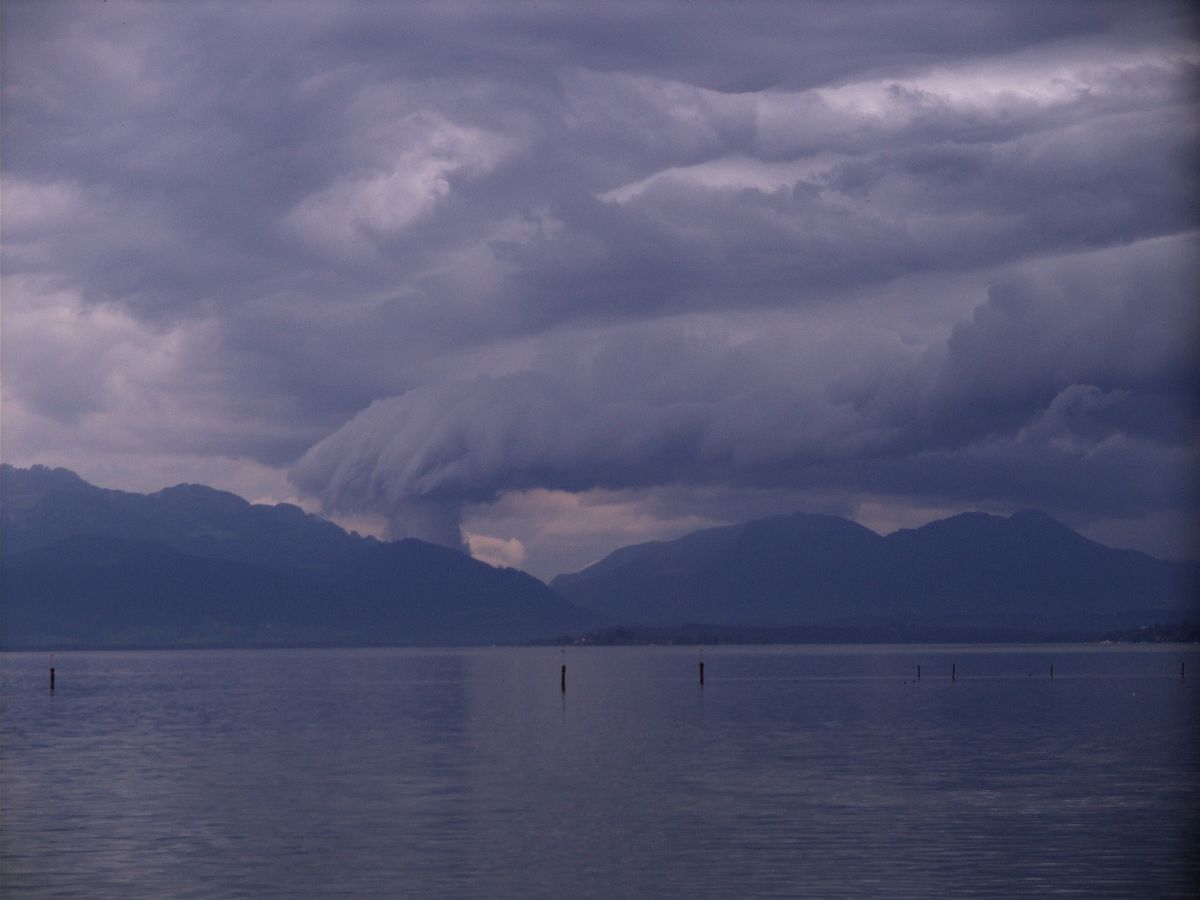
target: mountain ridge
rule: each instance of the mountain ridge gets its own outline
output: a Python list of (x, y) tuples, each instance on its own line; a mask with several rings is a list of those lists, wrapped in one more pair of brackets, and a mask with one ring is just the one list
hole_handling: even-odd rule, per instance
[(199, 485), (179, 485), (146, 495), (95, 487), (66, 469), (4, 467), (0, 468), (0, 583), (4, 587), (0, 642), (5, 647), (246, 646), (425, 644), (517, 642), (601, 626), (608, 619), (576, 608), (532, 576), (516, 570), (493, 567), (456, 551), (413, 539), (387, 543), (353, 534), (291, 505), (251, 504), (237, 495)]
[(859, 524), (836, 516), (799, 512), (699, 530), (676, 539), (624, 546), (579, 572), (559, 575), (548, 586), (520, 570), (492, 567), (459, 552), (413, 539), (385, 542), (351, 533), (296, 506), (256, 504), (204, 485), (181, 484), (146, 495), (95, 487), (67, 469), (19, 468), (0, 466), (0, 577), (4, 590), (0, 642), (4, 647), (377, 645), (544, 641), (613, 626), (669, 627), (703, 625), (822, 634), (1081, 634), (1195, 620), (1200, 563), (1161, 561), (1137, 551), (1110, 548), (1086, 538), (1039, 510), (1024, 510), (1007, 517), (971, 511), (882, 536)]
[(1110, 548), (1084, 537), (1040, 510), (1024, 510), (1009, 516), (967, 512), (882, 536), (844, 518), (799, 513), (702, 530), (677, 539), (623, 547), (582, 571), (554, 577), (549, 584), (576, 604), (641, 626), (672, 627), (698, 622), (731, 626), (766, 627), (814, 626), (869, 627), (898, 624), (949, 627), (1036, 628), (1059, 631), (1139, 626), (1156, 617), (1174, 621), (1194, 615), (1199, 563), (1158, 560), (1137, 551)]
[(347, 533), (337, 525), (289, 504), (252, 504), (236, 494), (197, 484), (179, 484), (147, 495), (93, 486), (69, 470), (36, 466), (23, 470), (4, 463), (0, 468), (0, 523), (0, 544), (5, 552), (19, 552), (77, 534), (102, 534), (163, 543), (187, 553), (233, 560), (307, 566), (322, 564), (351, 550), (358, 540), (376, 541)]

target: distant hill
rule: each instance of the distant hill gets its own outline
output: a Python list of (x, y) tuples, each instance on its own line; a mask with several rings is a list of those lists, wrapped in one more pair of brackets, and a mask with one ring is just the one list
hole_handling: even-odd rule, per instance
[(148, 495), (95, 487), (67, 469), (36, 466), (26, 469), (0, 464), (0, 545), (6, 555), (45, 546), (75, 535), (100, 535), (164, 544), (181, 552), (209, 558), (233, 560), (285, 567), (320, 568), (347, 556), (366, 542), (377, 543), (373, 538), (360, 538), (291, 504), (253, 505), (234, 494), (195, 484), (181, 484)]
[(251, 505), (236, 495), (197, 485), (182, 485), (147, 495), (97, 488), (65, 469), (0, 467), (0, 640), (5, 648), (344, 645), (512, 642), (586, 630), (607, 620), (574, 607), (533, 577), (512, 569), (496, 569), (460, 553), (417, 540), (383, 542), (354, 535), (290, 505)]
[(708, 639), (774, 640), (763, 628), (804, 640), (987, 639), (988, 635), (1159, 633), (1196, 620), (1200, 565), (1164, 561), (1092, 542), (1040, 512), (1024, 512), (1008, 517), (968, 513), (883, 537), (844, 518), (799, 513), (695, 532), (680, 539), (625, 547), (577, 574), (558, 576), (549, 588), (522, 571), (492, 568), (455, 551), (416, 540), (384, 542), (351, 534), (292, 505), (253, 505), (235, 495), (198, 485), (181, 485), (148, 495), (97, 488), (66, 469), (0, 467), (0, 646), (12, 648), (456, 644), (541, 641), (624, 624), (677, 630), (650, 636), (670, 640), (682, 626), (725, 626)]
[(1109, 548), (1087, 539), (1043, 513), (1030, 511), (1008, 517), (967, 513), (883, 537), (843, 518), (799, 513), (695, 532), (677, 540), (624, 547), (579, 573), (557, 576), (550, 585), (575, 604), (638, 625), (670, 627), (697, 623), (753, 627), (828, 626), (862, 628), (905, 626), (1086, 633), (1197, 618), (1198, 564), (1161, 561), (1137, 552)]

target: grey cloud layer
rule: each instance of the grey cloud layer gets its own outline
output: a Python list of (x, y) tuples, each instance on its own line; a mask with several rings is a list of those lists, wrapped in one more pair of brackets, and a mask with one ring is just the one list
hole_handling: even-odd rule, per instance
[(6, 445), (29, 457), (69, 436), (81, 460), (105, 452), (217, 456), (294, 469), (294, 482), (343, 513), (384, 512), (397, 532), (416, 531), (453, 543), (462, 507), (520, 488), (640, 488), (673, 483), (787, 488), (808, 485), (1108, 512), (1180, 509), (1195, 420), (1194, 244), (1197, 186), (1197, 18), (1186, 3), (1126, 3), (632, 4), (126, 3), (12, 3), (2, 7)]
[(546, 487), (570, 491), (668, 484), (770, 486), (840, 485), (846, 489), (967, 497), (1020, 505), (1050, 501), (1073, 512), (1138, 514), (1165, 507), (1188, 508), (1197, 498), (1178, 490), (1187, 478), (1195, 435), (1189, 419), (1200, 368), (1194, 355), (1195, 333), (1177, 326), (1195, 319), (1194, 270), (1177, 262), (1186, 250), (1166, 241), (1127, 251), (1119, 264), (1087, 258), (1053, 267), (1039, 278), (999, 283), (941, 347), (867, 357), (852, 343), (839, 360), (802, 332), (736, 344), (719, 335), (685, 337), (668, 327), (616, 336), (579, 362), (422, 388), (377, 402), (309, 451), (292, 472), (299, 486), (319, 494), (330, 510), (368, 510), (397, 517), (415, 500), (452, 506), (493, 501), (506, 490)]
[[(16, 221), (5, 228), (9, 272), (50, 272), (73, 279), (90, 299), (128, 304), (144, 315), (196, 315), (288, 291), (319, 297), (447, 305), (462, 318), (484, 304), (487, 327), (508, 325), (514, 314), (572, 320), (581, 312), (635, 314), (700, 305), (790, 303), (832, 285), (889, 278), (907, 270), (981, 265), (1019, 255), (1169, 233), (1191, 225), (1194, 55), (1129, 50), (1093, 60), (1065, 51), (1065, 72), (1041, 60), (971, 75), (992, 84), (956, 99), (955, 71), (930, 84), (917, 61), (961, 68), (971, 60), (919, 53), (895, 75), (876, 72), (875, 54), (899, 25), (921, 45), (948, 30), (947, 48), (976, 45), (986, 24), (998, 50), (1034, 30), (1117, 28), (1121, 17), (1073, 6), (1058, 24), (1019, 6), (987, 10), (985, 23), (925, 14), (923, 7), (848, 18), (826, 8), (745, 16), (724, 41), (704, 41), (720, 24), (700, 18), (677, 34), (680, 8), (666, 4), (642, 28), (620, 13), (575, 17), (564, 6), (545, 16), (483, 17), (474, 27), (467, 6), (421, 7), (404, 15), (372, 5), (289, 4), (288, 28), (279, 28), (282, 6), (199, 5), (190, 13), (137, 3), (104, 15), (84, 6), (13, 4), (10, 28), (40, 15), (52, 19), (41, 41), (9, 41), (4, 155)], [(732, 66), (762, 42), (800, 71), (813, 62), (867, 60), (861, 89), (834, 85), (731, 94), (677, 80), (701, 57)], [(797, 179), (781, 175), (771, 191), (708, 185), (687, 177), (687, 167), (737, 155), (763, 163), (796, 162), (820, 153), (840, 157)], [(454, 284), (443, 270), (483, 246), (499, 256), (474, 283)], [(619, 205), (597, 196), (665, 170), (677, 172)], [(642, 31), (679, 46), (681, 61), (624, 47)], [(554, 222), (554, 234), (522, 226), (534, 213)], [(822, 44), (822, 31), (842, 34), (850, 46)], [(730, 296), (751, 274), (755, 289)]]

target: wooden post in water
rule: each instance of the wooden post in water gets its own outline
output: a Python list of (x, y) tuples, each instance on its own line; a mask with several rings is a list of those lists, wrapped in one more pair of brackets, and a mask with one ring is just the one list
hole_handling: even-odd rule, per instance
[(55, 676), (56, 672), (54, 662), (54, 653), (51, 651), (50, 658), (50, 662), (51, 664), (49, 669), (50, 689), (52, 693), (55, 689)]
[(1185, 662), (1181, 662), (1180, 676), (1182, 681), (1185, 677)]
[(956, 679), (956, 664), (952, 664), (952, 682), (957, 680)]
[(699, 673), (699, 684), (703, 688), (705, 675), (704, 672), (703, 649), (701, 646), (700, 650)]
[(560, 688), (562, 693), (565, 693), (566, 687), (566, 676), (565, 653), (565, 648), (562, 648), (560, 657), (562, 661), (560, 672)]
[(921, 678), (921, 667), (919, 663), (917, 666), (917, 680), (919, 681)]
[(1054, 679), (1054, 667), (1052, 663), (1051, 662), (1049, 671), (1050, 679)]

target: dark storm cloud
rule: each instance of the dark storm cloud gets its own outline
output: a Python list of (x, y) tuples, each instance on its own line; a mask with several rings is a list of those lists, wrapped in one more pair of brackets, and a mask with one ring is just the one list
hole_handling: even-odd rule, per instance
[[(10, 20), (44, 16), (42, 41), (9, 41), (4, 155), (7, 174), (24, 185), (72, 192), (73, 206), (30, 247), (29, 232), (9, 228), (8, 271), (47, 270), (74, 278), (89, 298), (131, 305), (142, 315), (193, 315), (285, 289), (341, 296), (425, 286), (412, 280), (436, 266), (437, 253), (483, 239), (522, 208), (545, 208), (567, 227), (561, 237), (530, 247), (492, 236), (506, 266), (508, 303), (550, 309), (591, 292), (597, 313), (644, 283), (623, 310), (730, 302), (721, 282), (744, 282), (748, 266), (765, 287), (742, 302), (793, 302), (797, 293), (918, 268), (973, 265), (1040, 247), (1129, 239), (1179, 228), (1191, 175), (1182, 155), (1192, 137), (1182, 60), (1112, 66), (1100, 58), (1087, 85), (1045, 104), (1002, 95), (980, 106), (889, 83), (922, 63), (954, 64), (969, 52), (994, 54), (1023, 41), (1118, 29), (1117, 7), (1066, 6), (1054, 15), (1017, 5), (934, 16), (923, 6), (847, 11), (824, 7), (760, 7), (757, 15), (720, 11), (699, 17), (675, 4), (650, 7), (646, 24), (632, 29), (628, 12), (585, 13), (559, 6), (508, 15), (454, 4), (397, 11), (373, 4), (201, 4), (185, 7), (15, 5)], [(656, 173), (742, 153), (770, 162), (821, 152), (851, 155), (830, 169), (770, 192), (667, 186), (616, 209), (594, 196)], [(727, 94), (685, 78), (702, 59), (711, 68), (764, 57), (783, 72), (774, 92)], [(818, 94), (829, 82), (799, 76), (835, 64), (842, 75), (881, 79), (870, 108)], [(973, 228), (954, 218), (965, 209)]]
[(6, 444), (27, 462), (68, 439), (81, 460), (104, 452), (227, 459), (294, 468), (294, 482), (342, 513), (382, 512), (393, 526), (455, 543), (461, 511), (519, 489), (643, 489), (679, 484), (750, 491), (822, 488), (1090, 511), (1180, 509), (1178, 470), (1195, 436), (1194, 245), (1196, 222), (1196, 19), (1187, 4), (1068, 3), (688, 4), (10, 3), (2, 8)]
[[(1195, 502), (1177, 487), (1186, 482), (1196, 437), (1190, 407), (1200, 372), (1194, 354), (1194, 321), (1194, 268), (1173, 264), (1179, 249), (1159, 244), (1128, 253), (1120, 266), (1088, 260), (1042, 272), (1038, 280), (999, 282), (969, 319), (954, 327), (946, 344), (910, 358), (785, 360), (768, 339), (736, 346), (719, 336), (685, 338), (670, 330), (617, 337), (583, 362), (504, 376), (446, 383), (377, 402), (308, 452), (292, 472), (300, 487), (320, 494), (330, 510), (370, 510), (395, 518), (414, 501), (460, 505), (492, 501), (506, 490), (546, 487), (570, 491), (672, 484), (809, 487), (836, 484), (852, 489), (980, 498), (1020, 505), (1045, 504), (1095, 515), (1105, 510), (1134, 513)], [(801, 335), (783, 343), (812, 353)]]
[[(1111, 113), (1111, 96), (1100, 113), (1083, 123), (1056, 124), (1044, 112), (988, 141), (978, 139), (972, 114), (952, 129), (953, 110), (937, 112), (938, 124), (923, 123), (909, 112), (910, 99), (882, 91), (886, 111), (902, 121), (896, 128), (880, 127), (869, 149), (860, 148), (823, 170), (765, 189), (736, 183), (738, 163), (730, 165), (732, 184), (704, 183), (705, 173), (683, 169), (668, 173), (620, 204), (586, 196), (550, 207), (562, 220), (559, 234), (518, 243), (494, 242), (494, 250), (514, 268), (503, 296), (537, 322), (592, 314), (624, 317), (687, 310), (805, 303), (839, 289), (890, 280), (908, 272), (973, 269), (1023, 258), (1186, 231), (1193, 221), (1197, 181), (1189, 152), (1196, 130), (1180, 105), (1159, 97), (1165, 85), (1187, 75), (1167, 68), (1157, 73), (1162, 82), (1146, 91), (1167, 106), (1156, 113), (1143, 110), (1143, 90), (1130, 90), (1120, 114)], [(842, 114), (795, 157), (821, 146), (833, 153), (841, 133), (856, 130), (859, 117)], [(719, 145), (721, 115), (702, 108), (688, 119), (690, 131)], [(711, 158), (738, 147), (735, 134), (723, 147), (705, 148)], [(647, 135), (670, 134), (672, 122), (655, 122)], [(761, 133), (747, 148), (763, 159)], [(795, 131), (801, 134), (811, 126), (800, 114)]]

